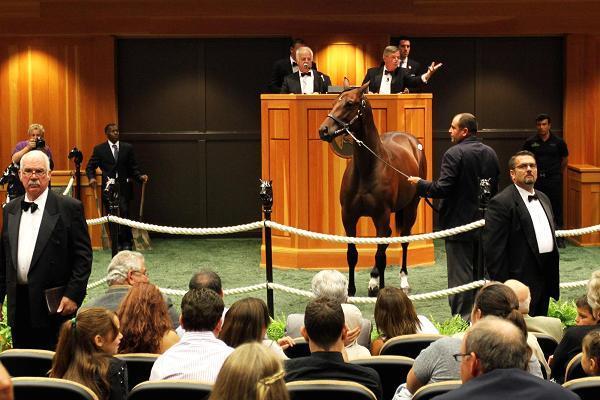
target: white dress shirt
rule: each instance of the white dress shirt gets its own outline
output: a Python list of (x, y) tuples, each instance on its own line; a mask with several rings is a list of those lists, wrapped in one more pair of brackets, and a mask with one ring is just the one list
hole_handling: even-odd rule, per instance
[(300, 80), (302, 92), (302, 94), (312, 94), (314, 91), (314, 74), (312, 70), (311, 70), (307, 73), (311, 74), (306, 76), (302, 76), (300, 72), (298, 72), (300, 75)]
[(380, 86), (379, 90), (379, 94), (390, 94), (391, 92), (391, 88), (392, 74), (385, 74), (386, 70), (384, 65), (382, 72), (382, 77)]
[(517, 185), (515, 185), (528, 210), (533, 223), (535, 233), (539, 251), (539, 254), (551, 252), (554, 247), (554, 241), (548, 218), (539, 200), (528, 201), (528, 196), (535, 194), (535, 191), (530, 192)]
[[(48, 194), (48, 187), (34, 202), (39, 208), (32, 214), (31, 209), (27, 211), (21, 211), (21, 218), (19, 227), (18, 244), (17, 264), (18, 268), (17, 273), (17, 280), (19, 284), (27, 284), (28, 280), (27, 276), (30, 268), (33, 254), (39, 232), (40, 227)], [(24, 201), (32, 202), (25, 193)]]
[(156, 360), (152, 368), (149, 381), (176, 379), (184, 379), (195, 380), (210, 383), (214, 383), (225, 360), (234, 349), (228, 346), (222, 341), (216, 338), (212, 331), (204, 331), (200, 332), (192, 331), (186, 331), (180, 341), (171, 347)]

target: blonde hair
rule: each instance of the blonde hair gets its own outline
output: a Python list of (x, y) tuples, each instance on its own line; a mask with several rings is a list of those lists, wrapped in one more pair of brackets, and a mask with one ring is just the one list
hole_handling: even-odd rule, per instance
[(593, 313), (593, 316), (596, 318), (600, 317), (600, 270), (595, 270), (592, 274), (588, 283), (587, 288), (587, 299)]
[(208, 400), (289, 400), (289, 395), (283, 378), (285, 373), (282, 364), (273, 351), (259, 343), (254, 342), (241, 345), (226, 359), (220, 371), (210, 396)]

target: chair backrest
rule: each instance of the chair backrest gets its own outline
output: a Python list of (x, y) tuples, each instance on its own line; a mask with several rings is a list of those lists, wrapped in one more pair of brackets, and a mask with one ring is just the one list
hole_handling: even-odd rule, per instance
[(445, 336), (442, 335), (433, 334), (413, 334), (407, 335), (397, 336), (389, 339), (385, 342), (380, 351), (380, 355), (396, 355), (408, 357), (415, 359), (423, 349), (427, 348), (431, 343)]
[(385, 355), (383, 356), (375, 356), (367, 358), (352, 360), (350, 363), (372, 368), (378, 373), (382, 384), (383, 398), (385, 400), (391, 400), (394, 396), (396, 390), (399, 385), (406, 382), (407, 375), (415, 361), (411, 358), (400, 356), (393, 356)]
[(210, 395), (213, 384), (198, 381), (188, 380), (163, 380), (161, 381), (151, 381), (143, 382), (134, 387), (130, 392), (127, 400), (163, 400), (167, 399), (188, 400), (200, 400), (207, 399)]
[(126, 362), (128, 373), (128, 388), (133, 388), (138, 384), (149, 380), (152, 367), (159, 355), (158, 354), (144, 353), (128, 353), (126, 354), (118, 354), (116, 357)]
[(451, 380), (453, 381), (448, 381), (432, 383), (427, 385), (423, 386), (416, 391), (412, 399), (415, 400), (429, 400), (439, 395), (446, 393), (459, 387), (463, 384), (460, 380)]
[(531, 332), (537, 339), (546, 360), (552, 355), (553, 355), (555, 350), (558, 345), (558, 343), (554, 337), (543, 333)]
[[(300, 337), (300, 330), (303, 325), (304, 314), (289, 314), (286, 321), (286, 335), (293, 337)], [(370, 348), (372, 325), (371, 320), (362, 317), (361, 324), (361, 331), (357, 339), (357, 343), (367, 348)]]
[(377, 400), (373, 392), (366, 387), (355, 382), (336, 380), (313, 380), (309, 381), (300, 381), (290, 382), (286, 384), (290, 395), (291, 400), (320, 400), (324, 399), (331, 400)]
[(296, 358), (308, 356), (312, 353), (310, 353), (309, 345), (303, 337), (298, 337), (294, 339), (295, 346), (291, 346), (284, 350), (287, 357), (291, 359)]
[(583, 369), (581, 365), (582, 353), (579, 353), (572, 358), (567, 365), (565, 372), (565, 382), (575, 379), (587, 377), (587, 375)]
[(75, 382), (63, 379), (36, 377), (16, 377), (12, 379), (14, 391), (14, 400), (44, 399), (79, 400), (99, 400), (94, 392), (85, 386)]
[(24, 376), (33, 377), (47, 377), (52, 365), (52, 360), (55, 354), (53, 351), (32, 349), (9, 349), (0, 353), (0, 360), (11, 376), (16, 377)]
[(563, 386), (576, 394), (583, 400), (597, 400), (600, 396), (600, 376), (596, 376), (592, 377), (588, 377), (575, 379), (564, 383)]

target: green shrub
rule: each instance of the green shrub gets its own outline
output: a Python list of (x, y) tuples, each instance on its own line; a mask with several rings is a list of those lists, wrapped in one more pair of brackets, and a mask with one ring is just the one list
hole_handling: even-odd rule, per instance
[(551, 317), (559, 318), (564, 326), (568, 327), (576, 325), (575, 320), (577, 316), (577, 311), (575, 303), (573, 300), (561, 300), (555, 301), (554, 299), (550, 299), (549, 307), (548, 312), (548, 316)]
[(12, 346), (12, 337), (10, 328), (7, 324), (7, 316), (6, 301), (4, 301), (2, 308), (3, 319), (0, 323), (0, 351), (11, 348)]
[(434, 325), (438, 330), (440, 334), (450, 336), (456, 333), (465, 331), (469, 328), (469, 323), (463, 319), (462, 319), (460, 315), (456, 315), (440, 323), (435, 321), (431, 315), (430, 318)]
[(285, 336), (286, 318), (285, 314), (282, 313), (280, 316), (276, 316), (276, 318), (272, 320), (267, 330), (267, 335), (269, 339), (276, 341), (281, 338)]

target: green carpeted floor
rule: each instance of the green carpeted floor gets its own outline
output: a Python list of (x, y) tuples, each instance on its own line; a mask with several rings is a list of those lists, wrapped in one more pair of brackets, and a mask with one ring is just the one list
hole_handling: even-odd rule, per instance
[[(225, 289), (247, 286), (265, 281), (265, 270), (259, 267), (260, 255), (260, 239), (152, 239), (153, 251), (144, 252), (151, 281), (163, 288), (186, 289), (189, 279), (193, 272), (200, 268), (209, 268), (219, 272)], [(600, 247), (585, 248), (567, 245), (566, 249), (561, 249), (561, 282), (574, 281), (588, 279), (592, 271), (600, 268)], [(413, 295), (447, 288), (446, 263), (443, 241), (439, 240), (435, 242), (435, 264), (430, 266), (410, 268), (409, 275)], [(309, 290), (311, 280), (316, 270), (274, 270), (274, 281), (291, 287)], [(277, 316), (303, 311), (308, 299), (279, 291), (275, 291), (275, 311)], [(446, 298), (441, 300), (419, 301), (415, 303), (418, 313), (432, 317), (439, 322), (451, 316)], [(110, 251), (94, 251), (93, 271), (90, 279), (90, 283), (104, 277), (110, 258)], [(366, 288), (369, 276), (369, 270), (357, 271), (357, 296), (366, 296)], [(386, 285), (399, 286), (399, 267), (393, 265), (386, 270)], [(252, 293), (225, 297), (225, 301), (228, 306), (241, 297), (254, 296), (266, 300), (266, 292), (262, 290)], [(574, 299), (585, 292), (584, 288), (562, 290), (561, 294), (562, 298)], [(373, 316), (373, 305), (358, 305), (365, 316)], [(90, 290), (89, 296), (94, 296), (104, 291), (106, 284)], [(180, 299), (175, 298), (174, 302), (178, 304)]]

